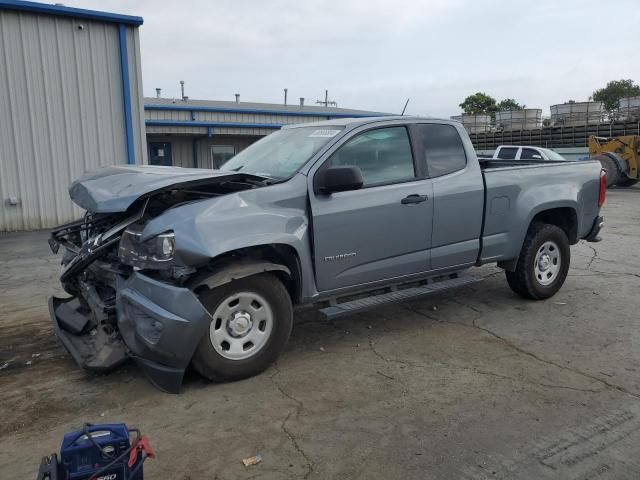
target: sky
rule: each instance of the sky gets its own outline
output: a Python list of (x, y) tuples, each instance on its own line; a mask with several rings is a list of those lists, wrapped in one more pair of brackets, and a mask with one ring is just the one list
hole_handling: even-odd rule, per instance
[(640, 64), (638, 60), (640, 13), (636, 0), (531, 0), (527, 1), (453, 0), (342, 0), (338, 2), (295, 0), (188, 0), (174, 1), (142, 0), (63, 0), (65, 5), (142, 16), (145, 22), (140, 29), (144, 93), (155, 97), (155, 88), (162, 88), (163, 97), (180, 97), (179, 80), (185, 80), (186, 95), (193, 99), (234, 100), (234, 93), (240, 93), (241, 101), (282, 103), (284, 88), (288, 88), (289, 103), (297, 103), (303, 96), (307, 105), (324, 98), (324, 89), (340, 107), (399, 113), (409, 97), (408, 114), (446, 117), (459, 113), (459, 105), (467, 95), (481, 91), (498, 99), (513, 98), (531, 108), (542, 108), (546, 117), (550, 105), (570, 100), (585, 101), (609, 80), (628, 78), (640, 83)]

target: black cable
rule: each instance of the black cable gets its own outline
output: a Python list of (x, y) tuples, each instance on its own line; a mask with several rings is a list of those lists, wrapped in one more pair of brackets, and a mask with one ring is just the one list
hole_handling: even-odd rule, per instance
[[(132, 428), (128, 431), (132, 432), (136, 432), (136, 436), (135, 440), (131, 443), (130, 447), (125, 450), (122, 454), (115, 458), (108, 464), (97, 471), (93, 473), (89, 480), (96, 480), (98, 476), (129, 454), (137, 445), (138, 441), (141, 437), (141, 433), (139, 429), (135, 428)], [(91, 439), (92, 443), (103, 453), (99, 446), (92, 437)], [(86, 428), (92, 424), (85, 424), (85, 433), (87, 433)]]
[(109, 459), (113, 459), (113, 455), (111, 454), (106, 453), (99, 445), (95, 440), (92, 435), (88, 430), (89, 426), (90, 427), (94, 425), (89, 423), (84, 423), (83, 428), (83, 432), (88, 439), (98, 451), (101, 455), (101, 456)]

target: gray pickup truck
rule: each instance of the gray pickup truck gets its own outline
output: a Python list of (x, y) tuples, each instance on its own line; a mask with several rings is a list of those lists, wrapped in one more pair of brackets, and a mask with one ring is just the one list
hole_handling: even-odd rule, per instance
[(494, 262), (505, 270), (509, 287), (524, 298), (539, 300), (555, 295), (565, 280), (570, 263), (570, 246), (582, 239), (596, 242), (604, 220), (598, 215), (607, 189), (599, 162), (478, 160), (464, 127), (452, 121), (397, 116), (331, 121), (286, 127), (250, 146), (217, 170), (130, 166), (104, 168), (74, 182), (69, 189), (72, 200), (87, 212), (83, 219), (55, 228), (49, 241), (54, 253), (63, 247), (61, 282), (71, 297), (50, 299), (50, 311), (57, 336), (81, 367), (106, 372), (132, 357), (156, 386), (169, 392), (179, 391), (185, 369), (191, 364), (203, 377), (220, 382), (248, 377), (261, 372), (273, 362), (290, 337), (294, 306), (314, 304), (327, 319), (468, 284), (478, 280), (463, 272), (470, 267)]

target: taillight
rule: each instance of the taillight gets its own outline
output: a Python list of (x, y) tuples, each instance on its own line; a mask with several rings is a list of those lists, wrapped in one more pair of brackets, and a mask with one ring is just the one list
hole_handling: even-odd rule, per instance
[(600, 182), (598, 202), (598, 207), (602, 207), (605, 202), (606, 196), (607, 185), (606, 178), (606, 174), (607, 176), (606, 170), (602, 169), (600, 173)]

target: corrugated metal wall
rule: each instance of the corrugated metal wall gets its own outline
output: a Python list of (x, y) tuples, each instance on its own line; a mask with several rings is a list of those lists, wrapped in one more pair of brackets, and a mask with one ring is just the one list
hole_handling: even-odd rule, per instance
[[(67, 189), (70, 182), (87, 171), (100, 166), (126, 162), (126, 138), (119, 47), (118, 24), (2, 10), (0, 14), (0, 200), (0, 231), (47, 228), (77, 218), (81, 213), (69, 200)], [(146, 150), (138, 30), (127, 25), (129, 69), (136, 157), (138, 163), (146, 162)], [(18, 205), (9, 205), (9, 197), (17, 197)]]

